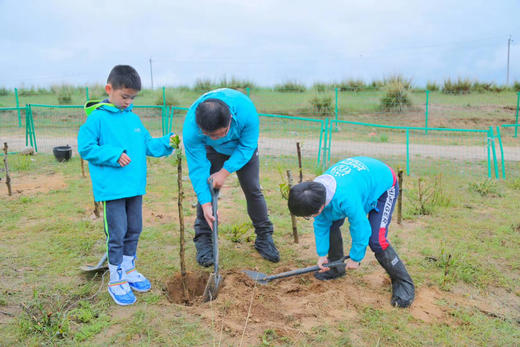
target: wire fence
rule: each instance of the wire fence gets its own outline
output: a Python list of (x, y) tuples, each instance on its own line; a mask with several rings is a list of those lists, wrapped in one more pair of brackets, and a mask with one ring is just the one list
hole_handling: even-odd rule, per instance
[[(301, 144), (303, 158), (316, 158), (315, 165), (323, 169), (333, 162), (350, 156), (363, 155), (383, 159), (395, 167), (402, 167), (408, 175), (420, 175), (447, 172), (463, 175), (502, 178), (519, 176), (520, 149), (519, 124), (505, 124), (485, 129), (459, 129), (385, 125), (351, 121), (326, 117), (305, 117), (260, 113), (260, 126), (259, 149), (262, 154), (283, 157), (296, 155), (296, 142)], [(51, 153), (55, 146), (70, 145), (77, 154), (77, 135), (79, 128), (87, 119), (82, 105), (57, 105), (29, 104), (24, 107), (14, 107), (0, 108), (0, 141), (9, 143), (10, 151), (18, 152), (26, 146), (32, 146), (38, 152)], [(157, 105), (134, 106), (134, 110), (140, 117), (144, 125), (155, 138), (171, 131), (181, 134), (188, 107)]]

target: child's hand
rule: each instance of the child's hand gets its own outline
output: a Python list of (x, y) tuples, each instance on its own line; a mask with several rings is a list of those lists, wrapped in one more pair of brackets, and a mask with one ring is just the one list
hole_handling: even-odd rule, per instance
[(323, 257), (319, 257), (318, 260), (317, 264), (320, 268), (320, 271), (318, 272), (324, 272), (329, 270), (329, 268), (323, 265), (328, 263), (328, 258), (325, 256), (321, 256)]
[(123, 167), (129, 164), (131, 161), (130, 157), (125, 153), (123, 152), (117, 162)]

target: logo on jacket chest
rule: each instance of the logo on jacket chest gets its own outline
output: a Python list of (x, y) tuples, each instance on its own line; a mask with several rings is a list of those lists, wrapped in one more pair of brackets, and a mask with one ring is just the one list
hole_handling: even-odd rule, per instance
[(134, 129), (135, 134), (136, 133), (140, 133), (141, 132), (141, 128), (138, 127)]

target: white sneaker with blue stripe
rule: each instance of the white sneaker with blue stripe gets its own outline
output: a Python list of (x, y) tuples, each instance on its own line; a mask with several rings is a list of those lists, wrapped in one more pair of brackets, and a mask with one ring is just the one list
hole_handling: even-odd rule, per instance
[(124, 277), (124, 273), (121, 267), (116, 265), (109, 264), (110, 277), (110, 281), (108, 284), (108, 291), (111, 296), (116, 303), (123, 306), (132, 304), (136, 302), (136, 298), (131, 289), (128, 282)]
[(134, 290), (140, 292), (148, 292), (151, 288), (151, 284), (149, 280), (136, 270), (135, 266), (135, 262), (136, 256), (125, 256), (124, 254), (123, 259), (122, 268), (125, 273), (125, 278), (128, 282), (130, 287)]

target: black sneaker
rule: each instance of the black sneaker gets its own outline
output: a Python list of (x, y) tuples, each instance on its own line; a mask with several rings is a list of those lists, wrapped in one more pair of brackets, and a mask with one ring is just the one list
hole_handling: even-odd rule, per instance
[(272, 262), (279, 262), (280, 258), (280, 254), (275, 245), (271, 234), (258, 235), (255, 241), (255, 248), (259, 253), (262, 257)]
[(214, 264), (213, 247), (211, 235), (202, 234), (197, 237), (195, 241), (196, 251), (197, 251), (196, 260), (201, 266), (208, 267)]
[(344, 276), (346, 273), (345, 269), (345, 265), (340, 265), (335, 267), (331, 267), (328, 271), (322, 272), (317, 271), (313, 274), (316, 279), (324, 281), (331, 280)]

